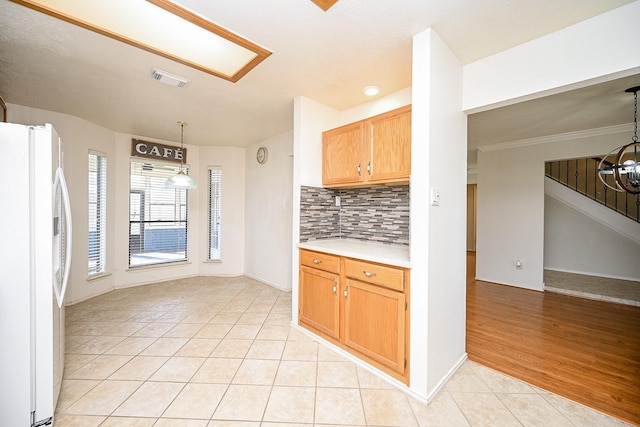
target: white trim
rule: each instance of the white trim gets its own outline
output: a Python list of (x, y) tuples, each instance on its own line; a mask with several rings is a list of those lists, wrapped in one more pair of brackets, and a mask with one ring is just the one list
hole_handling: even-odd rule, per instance
[(445, 376), (441, 379), (437, 385), (431, 392), (427, 397), (427, 402), (430, 402), (440, 391), (446, 384), (455, 374), (460, 368), (464, 363), (464, 362), (468, 360), (468, 354), (465, 352), (461, 358), (457, 361)]
[(102, 272), (96, 274), (87, 276), (86, 280), (89, 282), (104, 278), (104, 277), (111, 276), (112, 273), (110, 272)]
[(107, 158), (108, 156), (106, 153), (93, 149), (90, 148), (88, 151), (88, 154), (91, 154)]
[(292, 290), (275, 284), (264, 280), (253, 275), (252, 275), (245, 273), (242, 275), (244, 276), (251, 279), (274, 288), (286, 293), (288, 292), (292, 292)]
[(631, 123), (627, 124), (591, 129), (578, 131), (559, 134), (533, 138), (484, 145), (476, 147), (479, 152), (486, 152), (514, 148), (552, 143), (583, 138), (602, 136), (626, 132), (631, 133), (633, 125)]
[(180, 168), (180, 165), (188, 170), (185, 172), (189, 172), (190, 167), (190, 163), (183, 162), (183, 163), (164, 160), (160, 158), (149, 158), (134, 156), (129, 156), (129, 179), (130, 177), (130, 166), (132, 161), (137, 161), (137, 162), (153, 164), (158, 164), (164, 166), (170, 166)]
[(130, 272), (138, 272), (146, 270), (153, 270), (165, 268), (179, 267), (183, 267), (187, 265), (192, 264), (192, 261), (186, 260), (180, 260), (176, 261), (168, 261), (159, 263), (149, 264), (143, 264), (136, 266), (132, 266), (128, 267), (125, 271)]

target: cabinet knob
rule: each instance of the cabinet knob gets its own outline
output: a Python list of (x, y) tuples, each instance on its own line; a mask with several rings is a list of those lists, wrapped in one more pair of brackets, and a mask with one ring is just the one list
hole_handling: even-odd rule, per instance
[(361, 164), (358, 164), (357, 171), (359, 176), (361, 176)]
[(313, 259), (313, 263), (315, 264), (319, 264), (323, 262), (321, 261), (323, 260)]
[(368, 271), (363, 271), (363, 274), (368, 277), (375, 277), (376, 275), (376, 273), (372, 273)]
[(371, 163), (369, 162), (367, 166), (367, 171), (370, 176), (372, 175), (371, 170)]
[(334, 284), (333, 289), (333, 293), (336, 294), (337, 294), (337, 286), (338, 285)]
[(348, 287), (346, 287), (343, 293), (344, 297), (346, 298), (348, 295)]

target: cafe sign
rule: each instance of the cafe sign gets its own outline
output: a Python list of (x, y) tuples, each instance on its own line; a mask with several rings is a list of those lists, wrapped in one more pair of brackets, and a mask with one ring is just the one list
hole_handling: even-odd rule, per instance
[(132, 139), (131, 152), (132, 156), (148, 158), (173, 162), (182, 163), (180, 162), (186, 163), (187, 149), (158, 143), (145, 141), (136, 139)]

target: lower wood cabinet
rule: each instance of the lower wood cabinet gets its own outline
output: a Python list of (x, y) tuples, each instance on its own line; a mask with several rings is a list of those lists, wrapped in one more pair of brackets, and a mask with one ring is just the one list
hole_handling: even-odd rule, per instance
[(301, 249), (299, 275), (299, 324), (407, 384), (409, 376), (408, 356), (409, 352), (408, 328), (409, 312), (409, 270), (401, 268)]
[(347, 295), (344, 300), (344, 343), (349, 347), (369, 357), (399, 373), (404, 373), (405, 353), (405, 297), (404, 293), (399, 292), (355, 280), (346, 279), (345, 291)]
[(340, 319), (338, 289), (339, 283), (339, 275), (308, 267), (301, 266), (300, 270), (299, 291), (299, 321), (304, 323), (333, 338), (339, 338), (339, 331)]

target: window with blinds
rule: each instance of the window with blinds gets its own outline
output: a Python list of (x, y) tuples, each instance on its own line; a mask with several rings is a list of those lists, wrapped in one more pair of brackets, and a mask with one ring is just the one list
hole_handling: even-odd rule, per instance
[(129, 267), (135, 267), (184, 261), (188, 259), (187, 242), (188, 214), (187, 210), (188, 190), (165, 188), (165, 183), (168, 178), (179, 171), (179, 166), (161, 163), (154, 163), (132, 160), (130, 166), (130, 197), (129, 246)]
[(208, 217), (209, 239), (209, 250), (208, 259), (215, 261), (221, 260), (221, 204), (222, 198), (221, 194), (222, 184), (222, 169), (219, 167), (213, 167), (209, 169), (209, 208)]
[(106, 265), (106, 238), (107, 186), (107, 156), (101, 153), (90, 151), (88, 157), (88, 276), (93, 276), (105, 273)]

